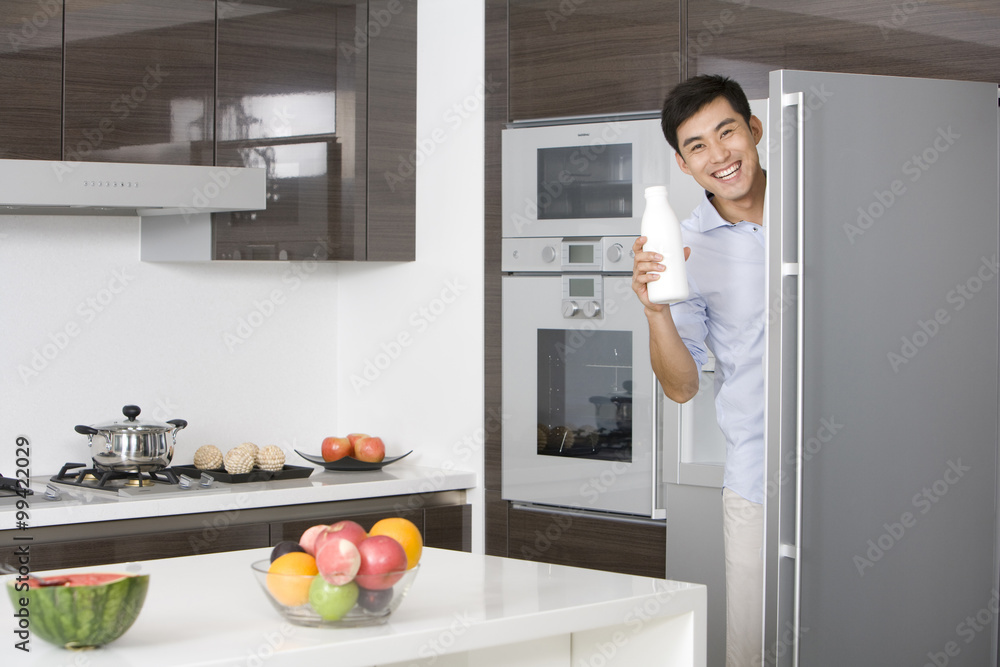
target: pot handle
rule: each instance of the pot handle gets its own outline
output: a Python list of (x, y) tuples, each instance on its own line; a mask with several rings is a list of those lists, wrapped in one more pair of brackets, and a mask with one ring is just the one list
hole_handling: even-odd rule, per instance
[(100, 432), (98, 430), (90, 426), (80, 425), (75, 426), (75, 431), (81, 434), (91, 436), (96, 435)]
[(182, 419), (174, 419), (172, 420), (168, 420), (166, 423), (170, 424), (175, 426), (175, 431), (180, 430), (184, 428), (188, 425), (187, 421)]

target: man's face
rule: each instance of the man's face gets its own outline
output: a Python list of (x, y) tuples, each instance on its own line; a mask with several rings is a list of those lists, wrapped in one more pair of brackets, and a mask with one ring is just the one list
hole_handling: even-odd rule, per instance
[(751, 116), (749, 125), (732, 107), (726, 97), (718, 97), (682, 123), (678, 128), (677, 135), (680, 152), (676, 157), (681, 170), (690, 175), (705, 189), (723, 199), (736, 201), (748, 196), (754, 182), (760, 175), (759, 159), (756, 147), (762, 136), (762, 124), (755, 116)]

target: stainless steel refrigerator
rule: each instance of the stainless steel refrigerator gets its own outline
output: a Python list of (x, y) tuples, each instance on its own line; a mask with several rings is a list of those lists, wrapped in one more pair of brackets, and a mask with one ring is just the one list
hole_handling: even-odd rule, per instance
[(779, 70), (770, 74), (767, 226), (766, 479), (764, 664), (839, 667), (846, 665), (983, 667), (996, 664), (998, 596), (997, 523), (998, 368), (998, 119), (997, 84)]

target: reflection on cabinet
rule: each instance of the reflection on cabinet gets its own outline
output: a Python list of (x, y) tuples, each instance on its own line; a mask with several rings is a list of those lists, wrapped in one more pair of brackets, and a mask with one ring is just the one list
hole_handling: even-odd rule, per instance
[(218, 102), (216, 124), (218, 165), (260, 167), (267, 169), (267, 210), (213, 214), (213, 258), (218, 259), (364, 259), (365, 200), (366, 182), (364, 103), (367, 90), (367, 51), (361, 50), (350, 58), (342, 56), (343, 43), (353, 44), (356, 29), (364, 30), (368, 14), (364, 1), (338, 4), (313, 0), (263, 0), (254, 3), (255, 12), (240, 12), (238, 7), (220, 14), (218, 33)]
[(401, 5), (398, 0), (330, 3), (322, 0), (263, 0), (255, 2), (253, 14), (236, 10), (219, 16), (217, 163), (224, 166), (264, 167), (269, 175), (266, 211), (213, 214), (213, 259), (294, 260), (414, 260), (415, 182), (411, 172), (395, 179), (400, 156), (411, 155), (415, 141), (416, 4)]
[(742, 83), (750, 98), (767, 97), (767, 72), (780, 68), (968, 80), (995, 81), (1000, 77), (1000, 9), (994, 0), (943, 0), (935, 3), (874, 0), (864, 3), (846, 0), (817, 3), (769, 3), (764, 7), (752, 2), (725, 0), (687, 1), (687, 74), (722, 73)]
[(49, 3), (40, 3), (35, 0), (0, 0), (0, 23), (4, 27), (0, 41), (0, 90), (4, 91), (0, 108), (0, 158), (56, 160), (61, 159), (62, 34), (63, 26), (61, 0), (53, 0)]
[(539, 511), (511, 507), (508, 514), (508, 553), (509, 557), (661, 578), (665, 577), (666, 561), (666, 527), (664, 522), (622, 519), (578, 513)]
[(215, 0), (178, 0), (168, 3), (146, 0), (104, 3), (65, 0), (65, 45), (64, 158), (70, 160), (213, 165), (214, 54), (215, 48)]
[(515, 120), (656, 110), (660, 108), (665, 93), (679, 81), (679, 3), (659, 0), (624, 0), (588, 2), (568, 2), (564, 0), (509, 0), (509, 119)]

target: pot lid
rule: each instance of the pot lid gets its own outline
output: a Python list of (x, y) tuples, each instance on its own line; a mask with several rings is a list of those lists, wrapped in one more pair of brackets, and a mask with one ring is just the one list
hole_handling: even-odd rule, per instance
[(153, 420), (139, 420), (138, 417), (141, 411), (140, 407), (133, 405), (125, 405), (122, 410), (125, 419), (103, 424), (94, 425), (93, 428), (99, 431), (122, 432), (130, 432), (137, 433), (147, 432), (152, 433), (169, 431), (174, 429), (175, 425), (167, 423), (163, 423)]

